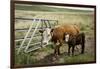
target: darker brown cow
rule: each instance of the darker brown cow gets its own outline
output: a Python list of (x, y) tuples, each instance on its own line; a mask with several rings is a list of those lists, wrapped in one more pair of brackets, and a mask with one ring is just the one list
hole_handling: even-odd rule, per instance
[(69, 35), (69, 38), (67, 42), (68, 44), (68, 48), (69, 46), (68, 51), (68, 55), (70, 55), (70, 49), (72, 46), (72, 55), (74, 55), (74, 49), (76, 45), (81, 45), (81, 54), (85, 53), (84, 52), (85, 44), (85, 34), (84, 33), (80, 33), (74, 36), (70, 35), (66, 33), (65, 38), (66, 40), (66, 36)]

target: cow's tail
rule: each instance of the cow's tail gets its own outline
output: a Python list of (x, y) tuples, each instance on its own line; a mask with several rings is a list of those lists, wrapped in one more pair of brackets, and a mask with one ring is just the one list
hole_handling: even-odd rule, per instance
[(83, 54), (85, 49), (85, 34), (84, 33), (80, 34), (82, 35), (82, 49), (81, 53)]
[(75, 24), (74, 25), (75, 30), (76, 28), (77, 33), (81, 32), (80, 31), (80, 27)]

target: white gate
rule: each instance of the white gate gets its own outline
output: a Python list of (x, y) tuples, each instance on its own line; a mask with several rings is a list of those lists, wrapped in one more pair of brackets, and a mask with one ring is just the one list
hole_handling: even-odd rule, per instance
[[(15, 19), (26, 20), (32, 20), (32, 24), (30, 26), (26, 34), (23, 39), (14, 40), (16, 41), (14, 42), (18, 41), (22, 41), (21, 44), (18, 49), (17, 53), (18, 55), (23, 48), (24, 50), (24, 52), (27, 53), (38, 49), (42, 47), (42, 39), (41, 37), (41, 41), (33, 44), (30, 44), (33, 38), (36, 33), (37, 30), (38, 32), (38, 29), (43, 29), (48, 27), (51, 28), (53, 26), (57, 25), (58, 23), (58, 21), (56, 20), (40, 19), (35, 19), (37, 18), (32, 19), (26, 18), (17, 18)], [(29, 38), (28, 37), (29, 33), (32, 31), (34, 23), (36, 23), (36, 25), (33, 32), (32, 33), (31, 37)], [(35, 46), (36, 45), (40, 45), (35, 47), (36, 48), (30, 48), (32, 49), (28, 48), (31, 46)], [(27, 39), (30, 39), (28, 41), (25, 47), (24, 44)], [(51, 23), (49, 22), (53, 21), (54, 23), (54, 25), (51, 25)], [(39, 28), (39, 26), (40, 24), (41, 26), (41, 28)], [(43, 26), (44, 24), (45, 26), (46, 27)], [(42, 33), (41, 36), (42, 38)], [(42, 23), (43, 24), (41, 24), (41, 23)]]

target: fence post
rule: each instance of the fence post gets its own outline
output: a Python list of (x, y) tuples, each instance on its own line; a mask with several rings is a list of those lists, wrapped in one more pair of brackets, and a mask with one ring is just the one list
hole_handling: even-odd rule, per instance
[[(41, 33), (41, 38), (42, 36), (41, 41), (41, 47), (43, 47), (43, 41), (42, 43), (43, 37), (43, 33)], [(43, 25), (44, 21), (42, 19), (41, 22), (41, 24), (42, 22), (41, 27), (43, 31)]]

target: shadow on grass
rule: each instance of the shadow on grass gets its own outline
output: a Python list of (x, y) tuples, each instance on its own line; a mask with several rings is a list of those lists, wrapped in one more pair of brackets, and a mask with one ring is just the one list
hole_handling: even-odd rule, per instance
[(59, 63), (59, 59), (64, 57), (64, 56), (68, 57), (68, 53), (67, 52), (63, 52), (65, 53), (61, 53), (59, 56), (55, 56), (53, 53), (44, 57), (45, 58), (41, 59), (40, 60), (35, 63), (37, 64), (44, 64), (42, 65), (49, 64), (54, 64)]
[(75, 63), (80, 63), (93, 61), (93, 56), (91, 56), (86, 54), (82, 54), (78, 53), (80, 54), (75, 54), (74, 56), (70, 55), (70, 57), (67, 52), (63, 52), (65, 53), (62, 53), (57, 57), (54, 56), (54, 54), (51, 54), (46, 56), (42, 59), (41, 59), (34, 64), (39, 65), (39, 64), (42, 65), (40, 64), (44, 65), (55, 64), (60, 64), (58, 63), (63, 64), (66, 63), (64, 64)]

